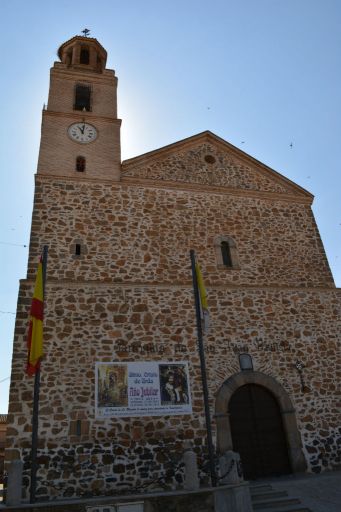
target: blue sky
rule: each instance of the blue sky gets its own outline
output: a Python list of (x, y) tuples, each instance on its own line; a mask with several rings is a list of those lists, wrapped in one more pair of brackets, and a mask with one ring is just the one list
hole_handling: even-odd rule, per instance
[(14, 323), (19, 279), (25, 278), (31, 217), (34, 184), (40, 137), (41, 109), (47, 101), (50, 68), (57, 59), (56, 52), (60, 44), (87, 27), (108, 51), (108, 67), (115, 69), (119, 80), (118, 109), (122, 124), (122, 157), (126, 159), (206, 130), (210, 130), (313, 193), (315, 197), (313, 208), (336, 284), (340, 287), (341, 183), (341, 79), (341, 2), (337, 0), (146, 0), (103, 0), (78, 2), (42, 0), (0, 0), (2, 77), (0, 84), (1, 120), (1, 216), (0, 252), (1, 258), (0, 320), (1, 330), (0, 413), (6, 413)]

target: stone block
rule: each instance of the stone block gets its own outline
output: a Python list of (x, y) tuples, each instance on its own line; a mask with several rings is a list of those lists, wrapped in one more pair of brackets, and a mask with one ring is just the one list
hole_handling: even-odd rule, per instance
[(23, 462), (20, 460), (14, 460), (9, 464), (8, 469), (7, 491), (6, 496), (6, 506), (15, 506), (21, 504), (22, 488)]
[(252, 504), (251, 499), (249, 487), (248, 483), (244, 483), (237, 486), (229, 488), (221, 489), (217, 488), (214, 492), (214, 512), (253, 512)]

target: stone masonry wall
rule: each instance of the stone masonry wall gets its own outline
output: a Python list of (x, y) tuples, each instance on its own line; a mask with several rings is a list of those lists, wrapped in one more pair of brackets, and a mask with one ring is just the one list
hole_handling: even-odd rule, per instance
[[(94, 280), (120, 282), (171, 283), (190, 282), (188, 249), (196, 249), (208, 284), (235, 285), (318, 286), (334, 286), (330, 271), (310, 207), (305, 204), (269, 199), (250, 197), (236, 197), (229, 194), (186, 191), (98, 182), (84, 180), (52, 179), (37, 175), (29, 264), (29, 276), (35, 271), (37, 257), (43, 244), (48, 242), (50, 247), (49, 266), (49, 278)], [(228, 234), (235, 240), (240, 262), (240, 270), (228, 269), (218, 269), (214, 246), (215, 237)], [(72, 252), (76, 240), (82, 241), (85, 250), (83, 256), (75, 258)]]
[[(45, 347), (46, 353), (41, 377), (39, 474), (40, 494), (54, 496), (61, 492), (66, 496), (95, 493), (111, 493), (115, 489), (140, 488), (153, 480), (164, 477), (167, 484), (173, 487), (181, 483), (181, 467), (174, 476), (174, 466), (180, 465), (184, 441), (189, 440), (195, 445), (201, 468), (205, 458), (205, 432), (199, 362), (197, 354), (192, 292), (190, 288), (173, 287), (70, 284), (64, 286), (52, 281), (48, 286), (47, 299)], [(273, 377), (283, 386), (293, 401), (309, 470), (331, 469), (340, 464), (340, 401), (337, 383), (341, 377), (341, 356), (339, 348), (340, 293), (335, 291), (261, 289), (225, 290), (212, 287), (210, 291), (211, 332), (206, 341), (206, 352), (212, 415), (214, 411), (214, 396), (224, 381), (239, 371), (238, 353), (246, 351), (252, 355), (255, 369)], [(98, 420), (94, 416), (95, 361), (132, 361), (137, 359), (166, 361), (189, 360), (193, 414), (179, 417), (157, 417)], [(28, 485), (31, 408), (33, 380), (23, 376), (26, 357), (24, 330), (31, 288), (24, 281), (19, 311), (23, 312), (18, 322), (15, 346), (8, 438), (10, 449), (7, 456), (17, 458), (21, 452), (25, 460), (25, 481)], [(298, 374), (294, 366), (297, 359), (303, 360), (307, 391), (302, 393)], [(76, 435), (73, 426), (77, 419), (82, 420), (82, 434)]]
[(236, 190), (255, 190), (265, 192), (287, 193), (294, 192), (299, 195), (298, 189), (282, 176), (272, 171), (260, 169), (260, 163), (252, 163), (234, 152), (211, 142), (197, 142), (189, 147), (186, 145), (182, 148), (165, 155), (157, 154), (145, 161), (139, 157), (123, 163), (122, 176), (127, 177), (141, 178), (156, 181), (160, 184), (162, 181), (182, 183), (198, 184), (231, 188)]
[[(198, 455), (201, 477), (205, 481), (206, 442), (189, 259), (189, 249), (196, 249), (208, 289), (212, 328), (205, 342), (212, 416), (215, 395), (225, 380), (239, 371), (238, 354), (246, 351), (253, 357), (254, 369), (275, 378), (284, 388), (293, 402), (309, 470), (317, 472), (340, 465), (340, 383), (341, 373), (340, 334), (340, 291), (335, 289), (313, 216), (308, 204), (270, 197), (235, 196), (225, 191), (172, 190), (159, 187), (37, 176), (27, 280), (21, 282), (15, 335), (10, 399), (7, 462), (21, 456), (25, 462), (24, 484), (28, 490), (33, 380), (23, 375), (26, 358), (26, 327), (34, 276), (41, 247), (48, 243), (49, 250), (45, 332), (45, 356), (42, 367), (40, 411), (38, 493), (40, 497), (102, 495), (132, 489), (141, 490), (163, 485), (174, 488), (182, 483), (181, 458), (185, 439), (192, 442)], [(138, 360), (189, 361), (193, 415), (111, 419), (95, 419), (95, 362)], [(220, 235), (233, 236), (238, 250), (240, 269), (218, 269), (213, 242)], [(307, 389), (303, 393), (295, 364), (298, 359), (303, 362)], [(74, 256), (75, 243), (81, 243), (81, 257)], [(81, 432), (78, 436), (74, 423), (81, 420)]]

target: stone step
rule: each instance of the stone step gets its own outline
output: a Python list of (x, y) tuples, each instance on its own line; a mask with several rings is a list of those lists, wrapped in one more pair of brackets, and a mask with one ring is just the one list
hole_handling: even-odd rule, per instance
[(283, 498), (288, 496), (288, 495), (287, 491), (283, 491), (271, 490), (272, 491), (263, 492), (251, 493), (252, 501), (255, 502), (267, 500), (271, 500), (270, 499), (274, 500), (278, 498)]
[(284, 507), (293, 505), (297, 505), (301, 504), (300, 500), (297, 498), (284, 498), (286, 499), (281, 499), (275, 500), (271, 499), (262, 501), (257, 503), (253, 503), (253, 509), (256, 511), (261, 510), (263, 511), (271, 509), (277, 510)]
[(273, 489), (272, 485), (268, 484), (263, 484), (259, 485), (251, 485), (250, 488), (251, 495), (260, 492), (265, 492), (273, 490)]
[(286, 489), (273, 488), (272, 484), (265, 483), (256, 485), (250, 484), (250, 491), (252, 502), (254, 512), (312, 512), (312, 510), (304, 505), (299, 498), (289, 497)]
[(294, 505), (290, 506), (285, 506), (282, 508), (272, 508), (258, 509), (257, 512), (312, 512), (312, 510), (311, 509), (301, 505)]

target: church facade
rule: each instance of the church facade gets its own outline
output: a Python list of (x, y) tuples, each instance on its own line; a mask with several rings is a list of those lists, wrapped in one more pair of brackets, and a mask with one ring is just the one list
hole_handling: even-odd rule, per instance
[(48, 106), (43, 112), (41, 140), (35, 191), (27, 277), (20, 284), (13, 354), (6, 456), (7, 463), (18, 458), (24, 461), (24, 486), (28, 493), (29, 483), (33, 379), (25, 375), (27, 318), (39, 256), (45, 244), (49, 249), (46, 288), (44, 351), (41, 373), (38, 460), (38, 496), (52, 498), (112, 494), (122, 490), (151, 489), (153, 485), (181, 486), (181, 456), (188, 441), (197, 453), (202, 480), (206, 480), (206, 432), (189, 252), (195, 250), (208, 292), (210, 327), (204, 338), (214, 445), (217, 455), (231, 449), (240, 453), (246, 479), (308, 471), (318, 473), (341, 465), (341, 417), (340, 290), (335, 287), (311, 208), (312, 194), (208, 131), (121, 163), (120, 121), (117, 117), (117, 79), (113, 70), (106, 69), (106, 51), (95, 38), (76, 36), (59, 47), (59, 61), (52, 66)]

